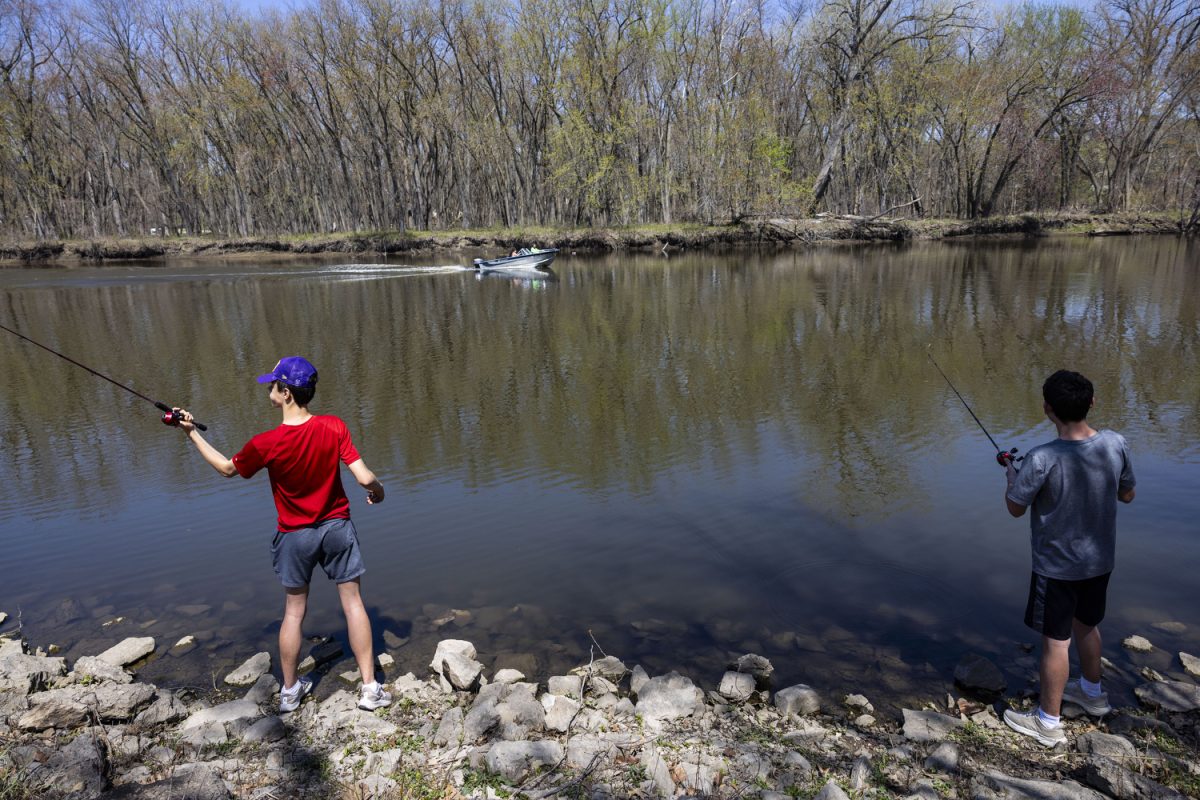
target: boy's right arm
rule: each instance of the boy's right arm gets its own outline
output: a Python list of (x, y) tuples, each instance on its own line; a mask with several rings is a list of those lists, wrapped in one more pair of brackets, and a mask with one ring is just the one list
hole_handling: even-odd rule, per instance
[(383, 502), (385, 494), (384, 489), (374, 473), (370, 470), (361, 458), (348, 465), (357, 482), (367, 491), (367, 501), (370, 505)]
[(232, 477), (237, 474), (237, 469), (231, 460), (227, 458), (204, 439), (194, 426), (192, 415), (184, 409), (176, 408), (181, 418), (178, 427), (184, 431), (184, 435), (195, 445), (202, 456), (217, 472), (226, 477)]

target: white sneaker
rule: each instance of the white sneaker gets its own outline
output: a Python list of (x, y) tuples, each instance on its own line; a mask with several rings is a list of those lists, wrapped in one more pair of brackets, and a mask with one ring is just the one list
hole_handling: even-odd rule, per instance
[(384, 690), (382, 684), (376, 683), (374, 690), (365, 684), (362, 688), (358, 708), (365, 710), (373, 710), (389, 706), (392, 701), (392, 695)]
[(1102, 717), (1112, 712), (1112, 708), (1108, 701), (1108, 696), (1106, 691), (1095, 697), (1088, 696), (1083, 690), (1078, 679), (1066, 683), (1062, 697), (1063, 701), (1078, 706), (1091, 716)]
[(288, 713), (296, 710), (300, 706), (302, 699), (311, 692), (313, 685), (312, 680), (306, 677), (301, 677), (294, 686), (289, 689), (281, 689), (280, 694), (280, 713)]
[(1051, 728), (1045, 725), (1040, 718), (1037, 709), (1029, 712), (1018, 712), (1012, 709), (1006, 709), (1003, 716), (1004, 722), (1013, 730), (1028, 736), (1049, 747), (1053, 747), (1066, 741), (1066, 733), (1061, 726)]

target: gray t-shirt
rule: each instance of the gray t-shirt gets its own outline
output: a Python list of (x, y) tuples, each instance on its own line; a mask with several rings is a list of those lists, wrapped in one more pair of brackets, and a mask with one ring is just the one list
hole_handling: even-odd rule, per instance
[(1034, 573), (1048, 577), (1065, 580), (1081, 580), (1112, 572), (1115, 561), (1116, 508), (1118, 493), (1134, 488), (1135, 482), (1126, 439), (1113, 431), (1103, 430), (1085, 440), (1071, 441), (1058, 439), (1034, 448), (1027, 454), (1007, 497), (1015, 503), (1031, 507), (1031, 537)]

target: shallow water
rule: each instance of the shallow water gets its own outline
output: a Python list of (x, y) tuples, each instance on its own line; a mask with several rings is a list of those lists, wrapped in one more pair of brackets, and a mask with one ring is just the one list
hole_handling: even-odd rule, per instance
[[(1025, 449), (1054, 436), (1040, 409), (1040, 381), (1060, 365), (1083, 371), (1098, 385), (1093, 424), (1122, 431), (1133, 446), (1139, 498), (1120, 511), (1118, 557), (1105, 629), (1111, 689), (1128, 700), (1140, 666), (1179, 672), (1176, 651), (1200, 652), (1200, 607), (1191, 598), (1200, 561), (1200, 417), (1200, 246), (1170, 237), (1116, 240), (1057, 239), (1029, 244), (988, 242), (673, 256), (561, 257), (552, 282), (477, 275), (447, 263), (344, 264), (239, 260), (0, 271), (0, 321), (154, 398), (189, 407), (227, 456), (278, 418), (253, 378), (285, 354), (306, 353), (322, 372), (314, 412), (340, 414), (390, 494), (375, 508), (348, 485), (368, 567), (363, 586), (381, 647), (422, 675), (438, 638), (470, 638), (490, 666), (515, 665), (544, 677), (606, 651), (657, 672), (675, 668), (715, 685), (728, 656), (753, 650), (773, 660), (781, 686), (800, 680), (831, 691), (860, 690), (893, 700), (942, 697), (963, 654), (980, 651), (1005, 669), (1013, 691), (1028, 685), (1035, 664), (1021, 620), (1028, 583), (1028, 521), (1008, 517), (990, 444), (926, 358), (932, 352), (1000, 444)], [(57, 642), (72, 656), (96, 652), (127, 635), (155, 635), (161, 649), (187, 633), (202, 640), (195, 652), (151, 661), (143, 673), (166, 685), (206, 685), (274, 638), (282, 602), (268, 556), (274, 513), (266, 478), (223, 480), (143, 401), (0, 331), (1, 541), (5, 552), (0, 604), (36, 643)], [(307, 632), (344, 638), (334, 591), (322, 578), (315, 582)], [(1132, 632), (1146, 635), (1160, 650), (1134, 658), (1117, 643)], [(384, 630), (411, 641), (386, 646)], [(447, 608), (471, 612), (444, 623)]]

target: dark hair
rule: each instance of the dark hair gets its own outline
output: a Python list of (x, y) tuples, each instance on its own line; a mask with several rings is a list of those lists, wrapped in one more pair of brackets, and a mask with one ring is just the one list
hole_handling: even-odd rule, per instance
[(274, 382), (278, 390), (287, 389), (298, 406), (306, 407), (311, 401), (315, 393), (316, 388), (315, 381), (312, 385), (304, 387), (295, 387), (278, 380)]
[(1090, 380), (1078, 372), (1060, 370), (1048, 377), (1043, 385), (1043, 395), (1045, 402), (1049, 404), (1055, 416), (1063, 422), (1077, 422), (1085, 419), (1093, 401), (1094, 387)]

